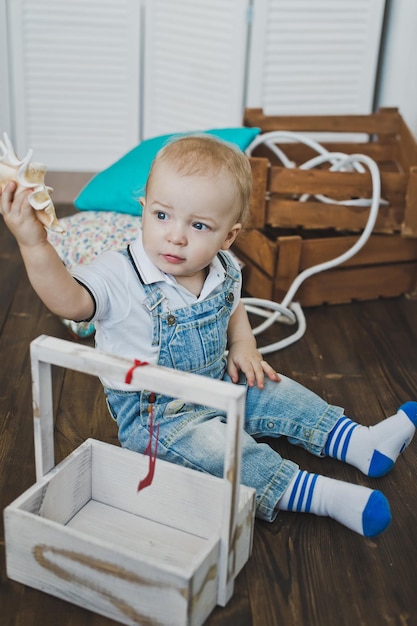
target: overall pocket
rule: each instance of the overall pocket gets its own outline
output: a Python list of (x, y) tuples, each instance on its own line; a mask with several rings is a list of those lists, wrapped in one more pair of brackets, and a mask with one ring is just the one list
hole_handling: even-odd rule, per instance
[(201, 319), (195, 318), (189, 321), (178, 323), (169, 342), (169, 353), (175, 369), (201, 374), (211, 374), (204, 371), (216, 363), (221, 363), (227, 344), (227, 327), (230, 313), (224, 305), (220, 310)]

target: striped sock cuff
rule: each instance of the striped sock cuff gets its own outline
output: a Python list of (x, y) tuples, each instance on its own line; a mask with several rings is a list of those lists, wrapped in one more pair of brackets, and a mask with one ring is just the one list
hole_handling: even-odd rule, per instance
[(311, 507), (314, 490), (318, 475), (303, 471), (300, 470), (294, 483), (287, 507), (287, 510), (298, 512), (309, 512)]
[(344, 461), (346, 461), (346, 456), (349, 445), (350, 439), (354, 430), (359, 426), (349, 418), (343, 415), (338, 421), (333, 429), (330, 433), (324, 448), (324, 453), (328, 456)]

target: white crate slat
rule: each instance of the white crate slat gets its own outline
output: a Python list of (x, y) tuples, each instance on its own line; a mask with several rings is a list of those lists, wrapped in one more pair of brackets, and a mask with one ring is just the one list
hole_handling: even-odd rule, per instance
[[(227, 420), (228, 424), (224, 470), (222, 540), (220, 564), (219, 604), (225, 605), (233, 593), (233, 581), (230, 577), (233, 566), (233, 552), (230, 548), (235, 540), (236, 516), (240, 475), (241, 435), (243, 424), (245, 401), (245, 390), (241, 387), (228, 384), (221, 381), (156, 366), (149, 365), (135, 369), (132, 379), (132, 389), (151, 389), (157, 393), (162, 393), (200, 404), (205, 404), (227, 411)], [(133, 364), (130, 360), (101, 352), (90, 347), (47, 336), (42, 336), (32, 342), (31, 347), (35, 433), (35, 447), (37, 454), (37, 476), (42, 475), (54, 467), (52, 400), (50, 374), (49, 367), (45, 368), (45, 363), (56, 365), (100, 376), (104, 375), (116, 381), (124, 382), (127, 374)]]
[(79, 344), (42, 335), (31, 344), (37, 483), (5, 509), (6, 563), (9, 577), (127, 624), (158, 623), (170, 626), (200, 626), (216, 604), (225, 605), (233, 593), (234, 580), (251, 554), (255, 505), (255, 491), (240, 484), (241, 441), (245, 406), (245, 389), (232, 384), (149, 365), (133, 370), (132, 389), (149, 389), (192, 402), (203, 403), (225, 411), (227, 416), (224, 475), (219, 478), (158, 459), (153, 484), (137, 494), (137, 482), (146, 474), (149, 458), (145, 455), (91, 439), (87, 440), (57, 466), (54, 462), (51, 364), (94, 375), (110, 377), (123, 382), (133, 364), (131, 360), (116, 357)]
[[(96, 538), (93, 527), (88, 535), (65, 526), (65, 533), (54, 523), (39, 517), (30, 517), (31, 533), (27, 533), (28, 523), (28, 513), (13, 511), (13, 529), (8, 534), (8, 550), (15, 555), (12, 562), (8, 561), (8, 575), (14, 579), (23, 578), (27, 585), (42, 589), (58, 597), (126, 624), (159, 623), (175, 626), (186, 623), (187, 604), (190, 594), (189, 570), (183, 573), (179, 568), (156, 566), (150, 559), (136, 557), (134, 552)], [(205, 557), (205, 567), (210, 569), (217, 560), (218, 547), (212, 546), (211, 555)], [(37, 536), (34, 546), (32, 536)], [(35, 558), (26, 558), (29, 553)], [(19, 569), (15, 571), (16, 564)]]
[(108, 543), (117, 543), (121, 546), (146, 558), (153, 558), (157, 555), (163, 557), (164, 561), (174, 567), (186, 567), (193, 563), (194, 555), (208, 542), (204, 539), (192, 534), (181, 531), (174, 527), (164, 525), (163, 530), (161, 524), (152, 520), (120, 510), (113, 506), (106, 505), (91, 499), (68, 523), (68, 527), (85, 532), (94, 527), (96, 537)]
[[(93, 449), (92, 461), (93, 467), (92, 498), (104, 504), (111, 504), (119, 509), (135, 514), (146, 515), (147, 519), (157, 520), (163, 518), (166, 524), (203, 537), (208, 537), (214, 527), (219, 527), (222, 522), (221, 514), (222, 508), (222, 480), (206, 474), (196, 473), (190, 474), (183, 466), (176, 466), (175, 473), (170, 473), (172, 465), (158, 459), (155, 468), (155, 473), (151, 487), (141, 491), (139, 497), (136, 493), (138, 481), (147, 473), (148, 461), (147, 456), (139, 455), (124, 448), (122, 456), (119, 448), (114, 447), (110, 449), (105, 445), (96, 442)], [(113, 469), (116, 462), (118, 467), (117, 474)]]
[[(51, 469), (55, 463), (53, 449), (53, 413), (50, 365), (65, 367), (98, 376), (105, 375), (115, 381), (125, 382), (126, 374), (133, 365), (132, 360), (108, 354), (79, 344), (43, 335), (31, 343), (31, 354), (35, 434), (35, 446), (37, 480)], [(135, 369), (133, 373), (131, 389), (150, 389), (154, 392), (181, 398), (190, 402), (207, 405), (228, 412), (235, 402), (239, 402), (240, 412), (240, 419), (243, 419), (245, 390), (240, 386), (232, 386), (225, 382), (157, 366), (149, 365)], [(234, 424), (233, 429), (239, 430)]]

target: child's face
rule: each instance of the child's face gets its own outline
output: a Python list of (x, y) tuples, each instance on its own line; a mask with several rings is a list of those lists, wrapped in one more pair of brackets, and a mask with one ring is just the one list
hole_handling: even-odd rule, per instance
[(159, 269), (176, 277), (177, 281), (186, 284), (189, 279), (204, 280), (205, 270), (220, 249), (229, 249), (241, 228), (240, 224), (234, 223), (237, 205), (235, 189), (232, 182), (225, 174), (215, 175), (191, 175), (187, 176), (180, 174), (168, 163), (161, 162), (155, 165), (148, 187), (146, 199), (142, 199), (143, 209), (143, 217), (142, 224), (144, 248), (150, 258)]

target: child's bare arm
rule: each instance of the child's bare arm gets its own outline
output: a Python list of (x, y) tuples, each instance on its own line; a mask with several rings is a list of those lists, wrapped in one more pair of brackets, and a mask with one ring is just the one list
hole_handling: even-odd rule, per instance
[(256, 383), (259, 388), (263, 387), (265, 373), (269, 379), (277, 382), (280, 380), (279, 376), (275, 371), (263, 358), (257, 348), (255, 338), (252, 331), (246, 311), (243, 304), (239, 304), (229, 321), (228, 335), (229, 351), (227, 369), (230, 377), (234, 383), (238, 381), (239, 370), (245, 374), (249, 386), (253, 386)]
[(28, 201), (30, 190), (16, 191), (16, 184), (10, 181), (0, 193), (0, 210), (7, 226), (17, 240), (28, 275), (30, 281), (36, 292), (47, 307), (54, 313), (60, 316), (76, 320), (88, 319), (94, 313), (94, 303), (89, 293), (69, 274), (52, 245), (48, 242), (45, 229), (37, 219)]

